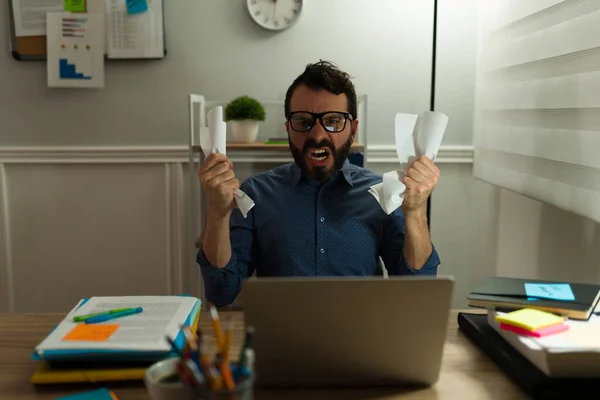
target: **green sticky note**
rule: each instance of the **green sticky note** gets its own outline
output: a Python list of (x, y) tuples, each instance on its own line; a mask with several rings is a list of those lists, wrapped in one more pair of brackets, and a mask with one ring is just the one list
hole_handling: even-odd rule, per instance
[(69, 12), (86, 12), (86, 1), (84, 0), (65, 0), (64, 3), (64, 11)]

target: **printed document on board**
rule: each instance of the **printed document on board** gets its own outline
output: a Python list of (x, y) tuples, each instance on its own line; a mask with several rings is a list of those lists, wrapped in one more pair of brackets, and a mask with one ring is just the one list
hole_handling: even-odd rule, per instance
[(108, 58), (159, 58), (164, 56), (163, 8), (162, 0), (148, 0), (148, 11), (132, 14), (128, 14), (125, 0), (106, 0), (105, 4), (107, 19), (107, 50)]
[(46, 13), (51, 12), (62, 12), (64, 8), (64, 0), (12, 0), (12, 7), (15, 26), (15, 37), (34, 36), (41, 36), (46, 34)]
[[(175, 296), (121, 296), (117, 297), (92, 297), (87, 302), (71, 311), (50, 335), (36, 347), (36, 351), (54, 350), (93, 349), (155, 351), (169, 351), (170, 346), (165, 339), (165, 334), (175, 339), (180, 331), (180, 327), (186, 320), (191, 313), (199, 299), (193, 297)], [(110, 334), (88, 340), (65, 340), (74, 329), (78, 329), (83, 325), (91, 326), (88, 324), (71, 322), (74, 317), (116, 309), (143, 307), (141, 313), (110, 320), (96, 324), (91, 324), (100, 329), (102, 325), (114, 327), (118, 325), (117, 329), (111, 330)]]
[(47, 63), (48, 87), (91, 88), (104, 88), (104, 60), (105, 42), (104, 15), (99, 13), (94, 14), (78, 13), (48, 13), (47, 18)]

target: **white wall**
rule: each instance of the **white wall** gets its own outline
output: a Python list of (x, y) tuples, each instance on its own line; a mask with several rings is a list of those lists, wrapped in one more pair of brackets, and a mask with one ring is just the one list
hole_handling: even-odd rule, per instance
[[(441, 272), (449, 271), (456, 276), (455, 307), (466, 306), (465, 297), (474, 283), (494, 275), (600, 283), (600, 225), (588, 219), (472, 178), (472, 165), (445, 165), (441, 167), (442, 177), (433, 197), (432, 216), (432, 237), (440, 253), (442, 261)], [(440, 0), (438, 4), (438, 57), (436, 87), (436, 109), (447, 113), (451, 120), (444, 140), (448, 143), (472, 143), (474, 100), (478, 23), (477, 0)], [(524, 2), (514, 2), (513, 16), (523, 15)], [(541, 0), (536, 7), (543, 3), (550, 6), (559, 2), (555, 0)]]
[[(301, 23), (290, 31), (272, 36), (254, 27), (243, 9), (243, 1), (204, 0), (168, 2), (168, 56), (164, 61), (108, 63), (107, 89), (96, 91), (46, 90), (43, 62), (16, 63), (6, 52), (0, 56), (0, 74), (12, 77), (0, 81), (0, 249), (0, 311), (63, 311), (84, 295), (140, 293), (198, 293), (198, 274), (188, 229), (189, 199), (185, 144), (187, 129), (186, 93), (195, 92), (222, 100), (243, 92), (268, 99), (281, 99), (292, 78), (310, 61), (320, 57), (330, 58), (355, 75), (359, 91), (369, 95), (370, 143), (377, 145), (369, 153), (369, 167), (380, 173), (394, 168), (390, 119), (385, 116), (399, 110), (418, 111), (429, 108), (430, 48), (431, 1), (389, 1), (376, 9), (369, 0), (355, 0), (350, 8), (347, 1), (310, 2)], [(476, 16), (475, 0), (439, 0), (436, 108), (452, 118), (443, 145), (442, 179), (433, 195), (432, 237), (443, 261), (439, 272), (456, 276), (455, 307), (463, 307), (470, 287), (485, 276), (498, 274), (599, 281), (600, 229), (597, 224), (474, 179), (469, 161), (472, 133)], [(80, 131), (59, 116), (63, 106), (73, 107), (79, 99), (83, 102), (73, 120), (86, 128)], [(242, 179), (275, 164), (236, 163)], [(324, 23), (339, 13), (348, 23), (342, 27)], [(43, 145), (61, 146), (80, 145), (84, 148), (37, 148)], [(346, 45), (332, 50), (327, 37)], [(0, 19), (6, 17), (6, 2), (0, 2)], [(39, 118), (30, 118), (32, 110), (39, 112)], [(0, 31), (0, 43), (8, 40)], [(225, 53), (216, 57), (217, 47)], [(278, 69), (275, 60), (284, 61)], [(120, 147), (130, 145), (153, 147)]]
[[(393, 141), (393, 116), (399, 110), (418, 112), (428, 109), (431, 67), (433, 0), (378, 0), (376, 8), (371, 0), (352, 0), (306, 1), (300, 21), (288, 31), (274, 34), (261, 29), (252, 22), (246, 10), (246, 0), (179, 0), (166, 2), (167, 46), (169, 55), (162, 61), (113, 61), (106, 64), (106, 90), (52, 90), (47, 88), (44, 62), (16, 62), (5, 50), (0, 58), (0, 70), (6, 79), (0, 80), (0, 146), (57, 145), (162, 145), (187, 144), (187, 93), (202, 93), (210, 100), (227, 100), (244, 93), (265, 100), (282, 100), (291, 81), (303, 70), (305, 65), (321, 58), (333, 60), (354, 76), (358, 92), (369, 94), (371, 144), (387, 144)], [(8, 21), (8, 2), (0, 3), (0, 21)], [(6, 29), (0, 29), (0, 43), (5, 47), (9, 41)], [(262, 137), (272, 136), (273, 132), (261, 132)]]
[[(186, 149), (188, 129), (187, 94), (202, 93), (210, 100), (221, 101), (245, 93), (267, 101), (282, 100), (289, 84), (308, 64), (321, 58), (333, 60), (354, 76), (358, 92), (369, 94), (369, 143), (378, 145), (393, 145), (393, 116), (397, 111), (420, 112), (429, 108), (431, 67), (433, 0), (381, 0), (376, 8), (369, 0), (313, 2), (306, 2), (302, 18), (291, 30), (274, 34), (255, 26), (247, 14), (244, 0), (179, 0), (166, 2), (168, 56), (162, 61), (111, 61), (106, 64), (106, 88), (101, 90), (48, 90), (44, 62), (17, 62), (9, 55), (7, 29), (0, 29), (0, 43), (6, 46), (0, 56), (0, 75), (10, 78), (0, 80), (0, 262), (0, 311), (64, 311), (82, 296), (91, 294), (164, 293), (199, 293), (198, 269), (188, 227), (190, 195), (187, 191)], [(236, 168), (242, 178), (273, 165), (267, 158), (266, 164), (239, 163)], [(7, 1), (0, 2), (0, 20), (7, 21)], [(278, 133), (266, 130), (261, 131), (262, 138)]]

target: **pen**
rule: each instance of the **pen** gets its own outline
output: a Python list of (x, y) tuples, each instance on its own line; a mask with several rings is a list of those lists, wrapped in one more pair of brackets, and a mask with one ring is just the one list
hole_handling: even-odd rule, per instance
[(138, 307), (130, 310), (123, 311), (94, 317), (86, 319), (83, 321), (87, 324), (97, 323), (106, 321), (122, 317), (140, 313), (143, 311), (142, 307)]
[(183, 359), (184, 357), (183, 353), (179, 350), (173, 340), (168, 336), (165, 337), (165, 338), (167, 342), (171, 345), (171, 350), (175, 351), (178, 355), (180, 357)]
[(79, 316), (77, 316), (73, 318), (73, 322), (80, 322), (90, 318), (99, 316), (111, 314), (130, 310), (133, 308), (118, 308), (120, 309), (116, 309), (100, 312), (95, 313)]
[(188, 360), (185, 361), (185, 366), (191, 374), (191, 376), (196, 386), (202, 386), (204, 380), (200, 371), (197, 365), (194, 361), (188, 359)]
[(245, 368), (246, 360), (246, 350), (250, 347), (250, 343), (255, 330), (253, 326), (248, 326), (246, 330), (245, 338), (244, 341), (239, 358), (238, 359), (238, 369), (240, 369), (241, 370), (244, 366)]
[(198, 347), (198, 354), (199, 362), (201, 367), (201, 371), (208, 382), (209, 386), (212, 390), (218, 390), (217, 386), (216, 377), (217, 374), (210, 362), (207, 354), (204, 350), (203, 342), (201, 341)]
[(215, 334), (217, 341), (219, 352), (223, 352), (223, 345), (224, 341), (223, 336), (223, 331), (222, 333), (218, 312), (215, 306), (211, 304), (210, 307), (211, 316), (212, 316), (214, 334)]

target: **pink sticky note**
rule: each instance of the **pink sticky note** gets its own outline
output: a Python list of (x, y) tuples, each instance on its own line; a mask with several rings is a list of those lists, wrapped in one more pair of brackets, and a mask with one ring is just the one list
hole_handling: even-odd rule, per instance
[(510, 331), (519, 334), (529, 336), (537, 337), (541, 337), (562, 332), (568, 330), (568, 325), (564, 324), (558, 324), (541, 328), (534, 331), (531, 331), (505, 323), (501, 323), (500, 328), (504, 330)]

